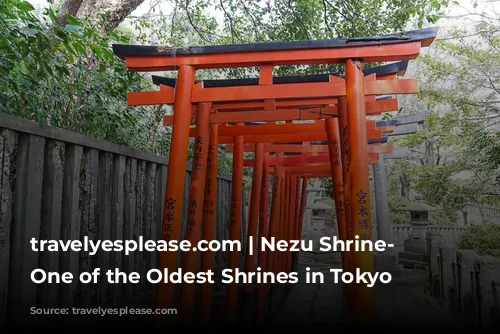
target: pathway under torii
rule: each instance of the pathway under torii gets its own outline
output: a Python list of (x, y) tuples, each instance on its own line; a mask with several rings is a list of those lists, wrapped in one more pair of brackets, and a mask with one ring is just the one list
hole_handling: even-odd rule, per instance
[[(162, 231), (162, 240), (181, 239), (182, 203), (189, 137), (195, 137), (195, 150), (185, 239), (196, 244), (202, 231), (204, 239), (214, 240), (217, 163), (218, 145), (232, 143), (233, 159), (231, 214), (228, 237), (233, 240), (240, 240), (242, 178), (244, 164), (243, 153), (249, 144), (254, 149), (253, 176), (248, 235), (289, 240), (300, 238), (306, 183), (308, 178), (329, 176), (333, 178), (335, 204), (340, 237), (351, 241), (356, 235), (363, 239), (371, 239), (371, 221), (369, 187), (369, 164), (378, 162), (378, 153), (386, 153), (387, 134), (394, 130), (394, 124), (369, 121), (366, 117), (397, 109), (397, 99), (381, 99), (376, 97), (399, 94), (414, 94), (418, 92), (417, 80), (399, 78), (406, 70), (407, 61), (415, 58), (423, 47), (429, 46), (436, 36), (437, 28), (429, 28), (404, 33), (360, 38), (197, 47), (170, 49), (153, 46), (113, 45), (114, 53), (125, 61), (129, 69), (142, 72), (163, 71), (177, 71), (177, 79), (153, 78), (160, 87), (158, 91), (129, 93), (128, 100), (129, 105), (173, 104), (173, 115), (165, 117), (164, 124), (172, 127), (172, 134)], [(156, 308), (180, 307), (180, 324), (186, 327), (212, 324), (212, 285), (203, 284), (197, 297), (194, 284), (182, 284), (179, 298), (176, 302), (174, 284), (156, 285)], [(251, 297), (251, 309), (255, 311), (252, 324), (266, 324), (268, 304), (279, 284), (238, 285), (227, 284), (225, 325), (239, 325), (241, 311)], [(297, 259), (289, 252), (260, 252), (254, 257), (247, 255), (243, 266), (239, 262), (239, 252), (229, 253), (228, 268), (255, 271), (257, 266), (263, 271), (288, 273), (296, 267)], [(373, 289), (362, 283), (345, 285), (349, 314), (356, 326), (376, 322)], [(272, 77), (273, 66), (291, 65), (328, 64), (344, 63), (346, 73), (293, 77)], [(250, 79), (195, 81), (195, 70), (232, 67), (260, 67), (259, 77)], [(373, 272), (373, 254), (369, 252), (343, 252), (343, 270), (350, 273), (357, 267), (363, 272)], [(201, 259), (200, 270), (205, 271), (215, 268), (211, 252), (185, 252), (182, 265), (183, 270), (195, 272)], [(327, 141), (328, 152), (301, 152), (300, 156), (288, 157), (285, 151), (276, 148), (299, 143), (305, 147), (315, 141)], [(177, 253), (161, 252), (159, 256), (159, 269), (175, 270), (177, 266)], [(269, 176), (273, 175), (271, 213), (267, 216)], [(401, 62), (364, 70), (362, 63)], [(159, 323), (172, 324), (179, 320), (164, 316)], [(198, 303), (195, 310), (193, 301), (196, 296)]]

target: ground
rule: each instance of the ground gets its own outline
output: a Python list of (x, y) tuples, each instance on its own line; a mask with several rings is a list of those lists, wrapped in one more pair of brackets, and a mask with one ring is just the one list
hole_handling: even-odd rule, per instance
[[(272, 324), (274, 328), (285, 327), (298, 327), (303, 326), (307, 328), (343, 326), (348, 324), (344, 299), (343, 285), (334, 283), (333, 273), (328, 272), (332, 268), (341, 268), (338, 260), (333, 256), (329, 259), (323, 255), (301, 253), (297, 270), (300, 278), (273, 319)], [(385, 329), (389, 327), (403, 327), (410, 328), (414, 327), (437, 328), (441, 327), (452, 328), (458, 328), (459, 324), (453, 319), (448, 318), (426, 301), (424, 287), (424, 272), (414, 271), (398, 277), (394, 277), (390, 283), (386, 284), (377, 283), (374, 288), (377, 310), (376, 321), (378, 325)], [(307, 266), (312, 271), (320, 271), (324, 273), (325, 279), (324, 283), (311, 284), (305, 283), (305, 274)]]
[[(342, 268), (339, 264), (335, 265), (332, 260), (325, 259), (315, 260), (308, 254), (301, 254), (298, 268), (300, 280), (293, 288), (286, 300), (277, 313), (272, 322), (275, 327), (308, 325), (317, 326), (335, 326), (347, 324), (346, 310), (344, 304), (343, 284), (334, 284), (333, 274), (328, 271), (332, 268)], [(427, 328), (431, 325), (437, 327), (443, 326), (457, 328), (456, 320), (448, 318), (427, 302), (425, 298), (423, 272), (416, 271), (401, 277), (394, 277), (390, 283), (386, 284), (379, 283), (374, 286), (377, 305), (377, 323), (383, 326), (417, 326), (421, 325)], [(320, 271), (324, 273), (325, 279), (323, 284), (317, 284), (305, 283), (305, 276), (306, 266), (312, 271)]]

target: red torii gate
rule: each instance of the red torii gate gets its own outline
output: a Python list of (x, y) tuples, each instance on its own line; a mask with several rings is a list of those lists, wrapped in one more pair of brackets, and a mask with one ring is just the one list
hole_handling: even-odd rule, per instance
[[(258, 133), (270, 133), (289, 134), (298, 132), (302, 132), (307, 137), (311, 135), (310, 131), (315, 131), (317, 134), (321, 132), (323, 133), (311, 139), (326, 139), (326, 130), (324, 121), (320, 121), (316, 124), (297, 124), (273, 125), (252, 127), (247, 130), (254, 131), (258, 131)], [(407, 62), (401, 62), (382, 66), (380, 67), (371, 69), (372, 72), (364, 80), (373, 80), (382, 78), (381, 80), (395, 79), (396, 72), (399, 73), (403, 73), (406, 68)], [(378, 114), (384, 111), (389, 111), (397, 109), (397, 99), (375, 100), (374, 97), (367, 97), (367, 107), (374, 106), (373, 114)], [(217, 116), (221, 116), (214, 122), (209, 123), (216, 124), (230, 121), (234, 121), (234, 115), (238, 114), (240, 118), (245, 115), (254, 115), (258, 112), (251, 112), (253, 113), (243, 112), (236, 113), (234, 112), (227, 112), (221, 113)], [(312, 119), (318, 119), (318, 116), (322, 117), (331, 118), (324, 110), (320, 115), (314, 113), (314, 108), (310, 114)], [(256, 135), (252, 139), (245, 135), (245, 139), (249, 139), (258, 142), (265, 141), (271, 139)], [(276, 117), (276, 113), (280, 112), (277, 110), (271, 112), (267, 110), (263, 112), (276, 118), (273, 120), (281, 120), (283, 116)], [(255, 198), (256, 189), (258, 189), (255, 183), (259, 184), (259, 176), (254, 176), (254, 184), (252, 187), (252, 192)], [(295, 106), (300, 106), (299, 101), (307, 106), (309, 106), (313, 100), (305, 100), (293, 101)], [(322, 79), (327, 81), (336, 80), (342, 80), (331, 75), (321, 75)], [(183, 267), (186, 270), (190, 270), (195, 265), (186, 260), (185, 259)], [(381, 140), (380, 132), (372, 132), (371, 140)], [(256, 219), (256, 217), (250, 217), (250, 226), (249, 230), (253, 232)], [(190, 300), (192, 291), (188, 291), (180, 296), (185, 300)], [(193, 137), (198, 134), (197, 139), (201, 138), (199, 133), (194, 127), (190, 131), (190, 136)], [(260, 223), (259, 235), (267, 235), (263, 223)], [(375, 129), (375, 121), (367, 121), (367, 128), (371, 129)], [(251, 212), (255, 214), (259, 211), (255, 205), (256, 201), (254, 197)], [(385, 131), (385, 132), (392, 131), (393, 126), (383, 126), (378, 128)], [(249, 256), (246, 258), (247, 268), (251, 268), (251, 265), (253, 257)], [(171, 82), (171, 79), (161, 78), (162, 82), (172, 86), (175, 84)], [(164, 119), (164, 124), (171, 124), (172, 116), (166, 116)], [(250, 102), (237, 104), (239, 108), (247, 106), (250, 108), (255, 106), (249, 106)], [(230, 136), (225, 139), (231, 142), (233, 141), (231, 136), (236, 133), (224, 133)], [(233, 127), (232, 127), (227, 130), (245, 130), (243, 127)], [(278, 137), (273, 140), (286, 140), (291, 139), (284, 136)], [(262, 294), (259, 294), (257, 304), (261, 304), (263, 299)], [(262, 189), (262, 196), (268, 192), (263, 193), (268, 187), (267, 182)], [(301, 115), (303, 117), (306, 111), (311, 111), (307, 109), (300, 109)], [(226, 80), (224, 84), (230, 84), (238, 80)], [(251, 291), (250, 285), (245, 286), (247, 293)], [(293, 110), (287, 109), (289, 110), (284, 110), (290, 115), (292, 115)], [(220, 135), (221, 126), (223, 126), (222, 130), (229, 127), (221, 125), (218, 130)], [(265, 223), (266, 217), (260, 217), (260, 221)], [(205, 311), (209, 314), (210, 308), (207, 304)], [(260, 201), (265, 205), (267, 202), (263, 197)], [(288, 81), (294, 80), (294, 77), (286, 77)], [(369, 162), (375, 162), (375, 158), (369, 157), (370, 158)], [(211, 111), (214, 111), (216, 105), (212, 105)], [(213, 85), (214, 82), (219, 85), (218, 81), (214, 81), (209, 85)], [(195, 118), (196, 113), (193, 113), (192, 122)], [(191, 304), (187, 305), (188, 309), (186, 313), (188, 313)], [(334, 102), (337, 103), (337, 99), (330, 99)], [(202, 293), (201, 300), (203, 302), (204, 296)], [(288, 123), (293, 118), (287, 118)], [(263, 290), (263, 284), (258, 287)], [(261, 263), (264, 256), (260, 256)], [(267, 208), (266, 210), (261, 210), (263, 212), (267, 212)], [(321, 104), (325, 100), (320, 100)], [(297, 139), (295, 135), (292, 139)], [(188, 210), (192, 213), (192, 208)], [(190, 258), (190, 256), (185, 256), (185, 258)], [(262, 263), (259, 267), (263, 268)], [(281, 78), (272, 78), (276, 80)], [(218, 115), (212, 113), (209, 115)], [(380, 75), (378, 78), (375, 74)], [(340, 203), (339, 199), (336, 203)], [(156, 80), (157, 82), (159, 77), (158, 76)], [(236, 107), (232, 106), (233, 110)], [(290, 267), (285, 265), (285, 268)], [(197, 199), (194, 197), (193, 201)], [(265, 288), (263, 292), (267, 291)], [(230, 294), (227, 295), (231, 298)], [(205, 305), (206, 303), (201, 303)]]
[[(302, 216), (298, 206), (299, 186), (297, 178), (303, 175), (311, 177), (316, 176), (331, 176), (336, 166), (340, 166), (340, 159), (336, 159), (331, 150), (333, 146), (338, 145), (334, 150), (340, 155), (338, 122), (331, 118), (328, 122), (331, 129), (329, 137), (333, 136), (337, 144), (329, 144), (329, 155), (305, 156), (296, 156), (285, 158), (276, 158), (267, 162), (268, 166), (283, 165), (285, 171), (285, 180), (290, 181), (285, 183), (284, 196), (285, 203), (281, 202), (280, 206), (290, 207), (290, 212), (295, 212), (295, 218), (291, 219), (286, 212), (281, 214), (281, 224), (288, 222), (292, 225), (293, 232), (291, 237), (280, 227), (281, 238), (292, 240), (299, 239), (301, 228), (297, 228), (301, 223)], [(231, 135), (253, 133), (274, 133), (278, 132), (289, 133), (295, 127), (296, 132), (303, 132), (322, 131), (326, 134), (325, 121), (316, 123), (262, 126), (263, 125), (251, 126), (245, 128), (239, 127), (229, 127), (228, 130), (245, 130), (227, 133)], [(342, 239), (354, 239), (353, 235), (347, 233), (345, 226), (344, 203), (343, 193), (341, 189), (336, 189), (334, 197), (337, 209), (340, 235)], [(250, 204), (249, 235), (254, 236), (255, 229), (252, 223), (256, 224), (256, 216), (259, 209), (258, 204), (255, 199), (256, 194), (254, 190), (259, 184), (260, 169), (254, 169), (252, 192), (252, 200)], [(286, 259), (283, 264), (279, 253), (274, 261), (282, 264), (282, 269), (287, 272), (291, 267), (291, 254), (287, 252)], [(306, 172), (302, 166), (297, 171), (300, 176), (289, 171), (289, 166), (298, 164), (307, 166), (313, 169)], [(378, 159), (378, 154), (368, 153), (368, 163), (376, 163)], [(253, 268), (253, 259), (247, 257), (246, 262), (247, 271)], [(380, 152), (393, 151), (391, 146), (378, 146)], [(245, 161), (247, 166), (253, 165), (257, 167), (261, 165), (261, 161), (257, 158), (254, 165), (251, 161)], [(261, 156), (265, 146), (256, 147), (255, 156)], [(343, 253), (344, 268), (349, 269), (347, 265), (348, 261), (347, 254)], [(266, 142), (270, 140), (269, 136), (255, 136), (263, 139), (255, 142)], [(367, 121), (367, 128), (375, 128), (375, 121)], [(334, 180), (337, 184), (342, 182), (341, 171)], [(282, 140), (297, 140), (296, 134)], [(273, 192), (273, 203), (282, 200), (275, 197)], [(263, 298), (259, 293), (257, 303)], [(277, 218), (271, 217), (271, 222), (275, 222)], [(330, 165), (331, 161), (336, 161), (334, 165)], [(281, 145), (275, 145), (277, 149)]]
[[(243, 135), (246, 142), (264, 142), (287, 141), (300, 139), (307, 140), (327, 140), (326, 126), (324, 120), (320, 120), (315, 123), (290, 124), (278, 125), (274, 124), (249, 126), (232, 126), (220, 125), (218, 130), (219, 140), (219, 144), (227, 142), (233, 142), (233, 136), (238, 135)], [(261, 173), (260, 169), (254, 171), (252, 190), (252, 198), (250, 206), (249, 229), (249, 236), (255, 237), (256, 228), (260, 202), (256, 196), (261, 191), (259, 187), (261, 183), (260, 178)], [(369, 131), (369, 139), (381, 139), (382, 130), (376, 131), (375, 121), (367, 121), (367, 128), (373, 131)], [(245, 267), (249, 272), (253, 267), (253, 256), (247, 255)], [(287, 253), (287, 260), (283, 265), (283, 271), (290, 271), (291, 256)], [(233, 117), (227, 117), (235, 113), (220, 113), (225, 122), (235, 121)], [(380, 128), (387, 132), (393, 131), (394, 126), (385, 126)], [(197, 128), (190, 128), (190, 136), (193, 137), (197, 135)], [(369, 163), (375, 163), (378, 159), (378, 157), (369, 156)], [(253, 292), (250, 284), (246, 284), (245, 289), (247, 293)], [(262, 293), (257, 296), (257, 304), (261, 304), (263, 298)], [(261, 227), (259, 235), (267, 235)], [(330, 157), (326, 156), (326, 160), (324, 156), (322, 162), (328, 162)], [(286, 188), (286, 194), (296, 186), (292, 186), (292, 188)], [(295, 207), (295, 202), (292, 201), (292, 212)], [(266, 111), (269, 114), (274, 115), (277, 111), (270, 112)], [(337, 198), (336, 204), (344, 201)], [(299, 238), (299, 235), (293, 235), (293, 239)], [(297, 226), (298, 222), (293, 221), (293, 225)], [(288, 221), (289, 217), (285, 217), (284, 220)], [(297, 212), (296, 218), (300, 219)], [(268, 188), (265, 187), (261, 190), (263, 191)], [(288, 200), (293, 197), (289, 195)], [(262, 135), (267, 133), (272, 135)], [(279, 117), (274, 120), (280, 120)], [(372, 76), (372, 80), (376, 78)], [(260, 162), (256, 164), (260, 166)]]
[[(129, 105), (168, 103), (174, 105), (173, 125), (162, 234), (164, 240), (178, 239), (181, 226), (184, 180), (193, 103), (199, 103), (197, 114), (197, 139), (190, 198), (202, 198), (206, 182), (205, 194), (204, 235), (207, 239), (213, 236), (213, 232), (205, 234), (205, 227), (214, 229), (213, 212), (207, 204), (215, 201), (215, 192), (208, 190), (216, 177), (217, 125), (209, 122), (211, 105), (217, 103), (230, 105), (228, 109), (235, 108), (238, 103), (255, 101), (264, 105), (264, 109), (275, 110), (278, 100), (324, 99), (330, 97), (337, 97), (339, 106), (346, 106), (338, 109), (341, 155), (337, 161), (332, 161), (342, 173), (343, 185), (347, 206), (346, 213), (349, 228), (357, 235), (371, 236), (369, 194), (366, 111), (365, 96), (406, 93), (416, 93), (418, 84), (413, 80), (364, 81), (361, 62), (378, 62), (414, 59), (419, 53), (421, 47), (431, 45), (438, 29), (430, 28), (399, 34), (352, 39), (344, 39), (321, 41), (263, 43), (249, 46), (241, 45), (198, 47), (176, 50), (145, 46), (114, 45), (114, 53), (125, 60), (128, 68), (138, 71), (178, 70), (178, 78), (174, 89), (160, 84), (160, 90), (146, 95), (129, 95)], [(345, 81), (273, 84), (272, 66), (334, 63), (345, 62)], [(260, 66), (261, 70), (259, 85), (224, 87), (205, 87), (193, 80), (196, 69)], [(234, 136), (233, 190), (230, 239), (239, 240), (239, 224), (241, 212), (241, 201), (238, 195), (241, 188), (244, 136), (239, 134)], [(362, 322), (369, 321), (373, 315), (373, 295), (371, 289), (360, 283), (355, 295), (357, 320)], [(164, 308), (173, 306), (173, 287), (170, 283), (156, 286), (156, 306)], [(353, 255), (353, 265), (363, 271), (373, 271), (372, 253), (358, 253)], [(228, 285), (228, 321), (236, 321), (237, 295), (235, 285)], [(159, 257), (159, 268), (176, 269), (177, 254), (162, 252)], [(202, 270), (211, 269), (211, 254), (202, 254)], [(199, 225), (186, 235), (189, 240), (199, 239)], [(194, 222), (201, 219), (202, 212), (195, 208), (189, 212)], [(238, 256), (230, 253), (228, 268), (236, 268)], [(328, 134), (333, 126), (335, 119), (330, 117), (326, 124)], [(206, 173), (196, 172), (207, 159)], [(211, 293), (211, 287), (202, 287), (202, 294)], [(200, 142), (199, 138), (206, 138), (210, 134), (210, 143)], [(193, 300), (182, 301), (187, 310)], [(188, 256), (187, 263), (195, 258)], [(357, 214), (366, 211), (366, 216)]]
[[(273, 125), (272, 124), (240, 127), (220, 125), (218, 131), (218, 135), (227, 135), (224, 137), (219, 137), (219, 144), (227, 142), (233, 142), (233, 135), (244, 135), (244, 140), (254, 142), (284, 141), (297, 140), (297, 133), (300, 133), (301, 139), (316, 140), (327, 140), (325, 121), (320, 120), (317, 123)], [(264, 202), (264, 200), (259, 201), (257, 195), (261, 191), (259, 187), (261, 184), (260, 178), (261, 172), (255, 169), (254, 173), (252, 189), (252, 196), (249, 221), (248, 236), (255, 237), (260, 202)], [(367, 128), (374, 130), (369, 132), (369, 139), (381, 139), (381, 131), (376, 131), (375, 128), (375, 121), (367, 121)], [(264, 296), (267, 291), (263, 284), (258, 287), (264, 291), (258, 294), (256, 305), (262, 305)], [(252, 271), (253, 267), (253, 256), (247, 255), (245, 261), (245, 267), (247, 271)], [(283, 264), (282, 271), (288, 272), (291, 267), (291, 257), (289, 251), (286, 260)], [(287, 193), (295, 188), (295, 184), (292, 188), (285, 186), (285, 192), (288, 196), (288, 201), (293, 200), (292, 196)], [(283, 233), (282, 238), (289, 239), (295, 239), (300, 238), (299, 234), (292, 237), (285, 238), (286, 229), (279, 232)], [(290, 220), (286, 213), (281, 214), (282, 224)], [(259, 235), (268, 236), (265, 230), (260, 223)], [(196, 128), (190, 128), (190, 136), (195, 137), (198, 133)], [(252, 293), (252, 286), (249, 284), (245, 284), (245, 292)], [(377, 162), (378, 158), (369, 155), (369, 163)], [(389, 132), (393, 130), (393, 126), (380, 127)], [(220, 116), (229, 116), (234, 113), (225, 113)], [(225, 117), (225, 121), (234, 121), (234, 119)], [(336, 204), (344, 201), (337, 198)], [(291, 201), (292, 208), (295, 208), (295, 202)], [(274, 135), (262, 136), (266, 132)], [(264, 262), (258, 266), (263, 270)], [(297, 226), (298, 222), (294, 221), (292, 225)], [(259, 308), (259, 314), (262, 314), (261, 306)], [(267, 187), (265, 185), (262, 191), (266, 191)], [(191, 268), (184, 266), (185, 271)], [(293, 227), (296, 233), (300, 231)], [(181, 298), (186, 298), (186, 296), (181, 295)], [(260, 256), (261, 262), (264, 256)], [(266, 219), (261, 217), (261, 221)], [(294, 176), (293, 182), (296, 181)], [(372, 79), (376, 78), (372, 75)], [(188, 299), (192, 296), (187, 296)]]
[[(329, 118), (338, 116), (338, 98), (303, 98), (301, 99), (291, 99), (274, 101), (274, 112), (270, 114), (270, 108), (261, 102), (214, 103), (213, 112), (210, 116), (210, 123), (221, 123), (261, 121), (315, 120)], [(364, 80), (394, 80), (397, 74), (401, 75), (405, 73), (408, 61), (403, 61), (364, 70), (367, 74)], [(294, 76), (286, 77), (276, 77), (272, 80), (274, 84), (324, 82), (335, 82), (340, 83), (344, 81), (337, 75), (327, 74), (319, 75)], [(373, 116), (378, 115), (383, 112), (399, 109), (395, 98), (377, 100), (372, 96), (366, 96), (366, 113)], [(231, 80), (208, 80), (198, 84), (210, 87), (225, 87), (244, 84), (248, 85), (257, 83), (255, 79), (233, 79)], [(150, 94), (157, 94), (157, 92), (143, 92), (139, 93), (129, 93), (129, 105), (148, 104)], [(176, 83), (175, 79), (153, 76), (153, 82), (160, 85), (160, 90), (173, 90)], [(164, 125), (172, 125), (173, 115), (164, 116)], [(195, 124), (196, 116), (196, 107), (194, 107), (191, 124)], [(165, 104), (170, 102), (170, 93), (163, 101)], [(255, 111), (250, 113), (247, 111)]]

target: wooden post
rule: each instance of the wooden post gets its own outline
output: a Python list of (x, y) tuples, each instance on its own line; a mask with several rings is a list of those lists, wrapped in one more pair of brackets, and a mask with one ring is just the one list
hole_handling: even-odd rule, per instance
[[(253, 172), (251, 193), (249, 213), (249, 219), (247, 233), (247, 237), (245, 257), (245, 273), (255, 272), (255, 255), (254, 253), (256, 250), (255, 246), (257, 242), (257, 231), (259, 216), (259, 209), (261, 202), (262, 176), (263, 172), (264, 148), (264, 143), (258, 143), (255, 147)], [(244, 283), (242, 299), (244, 308), (243, 312), (247, 315), (246, 319), (252, 319), (251, 313), (253, 300), (252, 294), (254, 283), (250, 282)]]
[[(350, 165), (349, 142), (349, 135), (347, 113), (347, 102), (345, 97), (339, 97), (339, 115), (340, 137), (341, 154), (342, 170), (344, 193), (345, 217), (347, 230), (346, 231), (346, 236), (348, 240), (354, 240), (353, 228), (351, 216), (350, 181)], [(352, 283), (345, 286), (346, 298), (348, 310), (352, 316), (355, 312), (355, 299), (353, 285)], [(345, 253), (345, 262), (343, 262), (343, 271), (348, 272), (353, 272), (354, 269), (352, 256), (354, 252), (350, 251)]]
[(301, 237), (299, 227), (300, 229), (300, 221), (301, 199), (301, 191), (303, 184), (303, 177), (299, 176), (297, 180), (296, 191), (296, 196), (295, 221), (296, 219), (295, 228), (296, 228), (295, 233), (295, 238), (298, 239)]
[[(300, 193), (301, 187), (302, 177), (298, 176), (296, 179), (295, 192), (294, 197), (295, 201), (294, 208), (294, 239), (296, 240), (300, 240), (300, 221), (299, 217), (300, 213), (301, 195), (301, 191)], [(298, 262), (298, 258), (299, 254), (298, 252), (294, 252), (292, 258), (292, 269), (290, 270), (294, 271)]]
[[(284, 227), (285, 226), (284, 213), (286, 197), (286, 189), (285, 184), (287, 179), (285, 171), (283, 171), (280, 177), (280, 184), (281, 188), (280, 193), (281, 193), (280, 200), (280, 209), (279, 230), (278, 235), (276, 240), (285, 240)], [(283, 271), (283, 263), (284, 253), (279, 251), (274, 252), (277, 256), (277, 263), (275, 267), (275, 272), (276, 274)]]
[[(253, 174), (250, 204), (248, 229), (247, 236), (247, 247), (245, 261), (245, 271), (248, 273), (254, 271), (254, 259), (255, 243), (257, 240), (257, 228), (259, 216), (259, 211), (262, 183), (264, 152), (264, 143), (257, 143), (255, 150), (255, 163), (253, 169)], [(252, 291), (253, 284), (247, 283), (244, 287), (244, 293), (251, 293)], [(254, 249), (250, 249), (250, 244), (252, 244)], [(249, 243), (250, 239), (253, 239), (253, 243)]]
[[(200, 233), (203, 215), (203, 209), (202, 204), (204, 201), (205, 183), (208, 151), (209, 131), (209, 125), (208, 120), (211, 107), (211, 103), (201, 103), (198, 108), (196, 129), (197, 133), (194, 150), (188, 208), (186, 234), (185, 239), (189, 241), (192, 245), (196, 245), (200, 239)], [(181, 284), (180, 303), (181, 316), (183, 326), (188, 327), (192, 325), (193, 301), (195, 294), (195, 284)], [(184, 252), (183, 261), (183, 272), (197, 272), (199, 250)]]
[[(174, 118), (172, 130), (171, 145), (169, 156), (169, 164), (165, 197), (165, 201), (162, 225), (162, 232), (161, 236), (164, 241), (178, 240), (181, 230), (184, 188), (189, 137), (190, 121), (192, 109), (191, 100), (191, 93), (194, 82), (195, 70), (192, 66), (184, 65), (178, 69), (178, 77), (175, 94), (174, 113)], [(156, 285), (155, 302), (157, 308), (172, 308), (174, 305), (174, 284), (170, 283), (161, 283)], [(177, 266), (178, 253), (174, 252), (159, 252), (159, 268), (162, 272), (166, 267), (169, 271), (174, 271)], [(165, 314), (159, 317), (166, 318)]]
[[(274, 175), (273, 180), (272, 196), (271, 205), (271, 215), (269, 225), (269, 237), (273, 237), (277, 239), (279, 235), (279, 230), (281, 198), (281, 180), (280, 176), (281, 172), (279, 166), (277, 166), (277, 173)], [(269, 252), (266, 257), (267, 261), (267, 266), (271, 272), (276, 272), (277, 262), (278, 261), (277, 254), (279, 252)]]
[[(208, 241), (215, 240), (215, 218), (215, 214), (217, 198), (218, 152), (218, 124), (210, 125), (210, 134), (207, 163), (205, 186), (204, 205), (202, 233), (203, 239)], [(201, 285), (200, 290), (200, 320), (203, 325), (209, 325), (211, 320), (213, 284), (207, 282)], [(201, 253), (201, 272), (207, 272), (214, 269), (214, 252), (208, 250)]]
[[(343, 181), (340, 142), (339, 124), (338, 119), (332, 119), (326, 119), (326, 127), (327, 129), (330, 160), (332, 175), (333, 195), (335, 202), (336, 214), (339, 236), (343, 241), (347, 240), (347, 233), (345, 215), (344, 196)], [(346, 263), (346, 253), (342, 251), (342, 262)]]
[[(342, 155), (342, 143), (348, 143), (347, 139), (343, 140), (340, 132), (339, 119), (330, 119), (326, 121), (327, 132), (329, 137), (329, 149), (332, 174), (333, 195), (335, 202), (337, 220), (339, 236), (343, 241), (352, 240), (352, 235), (348, 231), (348, 226), (345, 199), (346, 195), (344, 185), (345, 178), (343, 173), (346, 166), (342, 159), (344, 155), (347, 159), (346, 151)], [(346, 272), (353, 272), (351, 265), (352, 260), (350, 259), (352, 252), (341, 252), (343, 269)], [(348, 308), (353, 305), (354, 301), (353, 288), (353, 284), (345, 284), (344, 289)], [(346, 106), (345, 99), (341, 99), (343, 100), (339, 109), (343, 109), (342, 121), (346, 121)], [(339, 111), (339, 118), (341, 117)]]
[[(233, 161), (232, 180), (231, 205), (231, 214), (229, 230), (229, 239), (235, 241), (241, 241), (241, 230), (242, 200), (241, 196), (242, 192), (243, 172), (243, 160), (244, 156), (243, 145), (243, 136), (234, 136), (234, 143)], [(227, 285), (227, 310), (228, 322), (232, 325), (237, 324), (239, 315), (238, 300), (238, 285), (233, 282)], [(233, 273), (239, 266), (239, 251), (235, 249), (229, 252), (228, 263), (228, 269), (232, 269)], [(244, 126), (244, 123), (237, 123), (236, 126)]]
[[(290, 199), (291, 177), (289, 173), (285, 173), (285, 180), (284, 184), (285, 190), (285, 199), (282, 211), (283, 211), (282, 229), (283, 233), (282, 236), (282, 240), (288, 241), (290, 236), (289, 235), (289, 217)], [(287, 267), (289, 252), (288, 250), (282, 253), (281, 270), (279, 271), (287, 271)]]
[[(288, 234), (288, 241), (295, 239), (295, 212), (296, 194), (297, 176), (292, 176), (291, 179), (289, 191), (289, 207), (287, 208), (288, 214), (288, 220), (287, 224)], [(287, 257), (286, 272), (291, 272), (292, 260), (294, 254), (289, 249), (287, 253)]]
[[(258, 237), (259, 241), (257, 242), (258, 248), (257, 252), (258, 260), (257, 266), (261, 269), (262, 272), (266, 272), (268, 267), (267, 258), (267, 254), (260, 249), (261, 243), (261, 238), (266, 238), (271, 234), (270, 229), (270, 222), (268, 223), (268, 214), (269, 192), (269, 153), (265, 152), (264, 155), (261, 192), (260, 196), (259, 225)], [(257, 319), (258, 323), (262, 323), (265, 319), (266, 310), (265, 306), (266, 297), (268, 289), (267, 288), (267, 284), (257, 284), (257, 300), (256, 304), (257, 312)], [(268, 226), (269, 224), (269, 233), (268, 230)]]
[(298, 235), (300, 240), (302, 237), (302, 231), (303, 227), (304, 215), (306, 204), (307, 190), (309, 178), (307, 177), (303, 177), (302, 179), (301, 200), (300, 204), (299, 221), (300, 222), (299, 227), (299, 233)]
[[(371, 216), (368, 155), (367, 150), (367, 135), (365, 105), (365, 98), (362, 67), (360, 61), (346, 60), (346, 92), (349, 141), (350, 167), (350, 187), (351, 209), (354, 237), (358, 236), (362, 240), (371, 240)], [(355, 319), (357, 323), (365, 324), (372, 321), (374, 316), (374, 290), (363, 283), (354, 284), (356, 291), (356, 310)], [(374, 273), (373, 252), (365, 252), (353, 252), (354, 266), (362, 272)]]

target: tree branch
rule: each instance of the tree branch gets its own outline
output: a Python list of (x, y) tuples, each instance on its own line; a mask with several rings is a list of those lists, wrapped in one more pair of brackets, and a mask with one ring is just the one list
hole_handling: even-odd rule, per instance
[(445, 16), (441, 17), (444, 18), (448, 19), (457, 18), (461, 18), (469, 16), (474, 16), (483, 18), (488, 20), (492, 20), (495, 21), (500, 20), (500, 18), (497, 18), (493, 17), (480, 13), (468, 13), (466, 14), (457, 15)]
[[(328, 21), (327, 13), (326, 0), (323, 0), (323, 11), (324, 21), (327, 28), (329, 30), (333, 38), (333, 30)], [(337, 31), (336, 30), (337, 36), (339, 35)]]
[(487, 125), (480, 129), (478, 130), (481, 131), (482, 131), (492, 126), (500, 123), (500, 121), (496, 121), (496, 122), (491, 123)]
[(455, 37), (437, 38), (434, 40), (439, 41), (452, 40), (464, 38), (472, 37), (483, 34), (484, 33), (495, 33), (500, 31), (500, 30), (496, 30), (490, 31), (486, 30), (484, 31), (478, 31), (478, 32), (466, 35), (463, 35)]
[(244, 2), (244, 0), (240, 0), (238, 1), (242, 3), (241, 4), (244, 10), (245, 11), (252, 22), (253, 25), (256, 32), (260, 30), (259, 29), (258, 25), (254, 16), (249, 10), (246, 6)]
[(233, 19), (226, 10), (223, 3), (223, 0), (220, 0), (220, 4), (221, 8), (223, 11), (225, 16), (228, 20), (230, 25), (231, 35), (233, 45), (234, 43), (234, 37), (235, 37), (241, 42), (242, 42), (241, 37), (240, 39), (239, 35), (234, 27), (233, 23)]
[(143, 0), (117, 0), (113, 1), (105, 0), (85, 0), (80, 7), (77, 14), (80, 17), (98, 18), (102, 15), (101, 27), (102, 31), (107, 32), (112, 31), (140, 5), (145, 1)]
[(329, 7), (330, 7), (341, 16), (345, 19), (345, 20), (350, 22), (350, 19), (348, 17), (335, 7), (327, 0), (323, 0), (324, 5), (325, 3), (329, 5)]
[(193, 23), (188, 6), (189, 2), (189, 0), (186, 0), (186, 4), (185, 7), (188, 20), (190, 24), (197, 33), (205, 42), (210, 43), (210, 42), (201, 32), (197, 26)]

